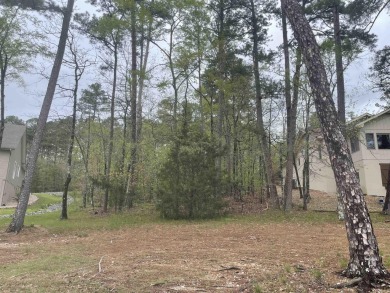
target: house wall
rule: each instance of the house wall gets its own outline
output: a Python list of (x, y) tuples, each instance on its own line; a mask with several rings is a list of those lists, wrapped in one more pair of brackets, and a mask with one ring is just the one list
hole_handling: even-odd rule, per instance
[[(378, 149), (377, 134), (390, 134), (390, 111), (377, 115), (371, 120), (357, 124), (360, 129), (359, 137), (358, 141), (359, 149), (351, 154), (356, 170), (358, 173), (363, 193), (368, 195), (385, 196), (386, 190), (382, 183), (381, 171), (380, 164), (390, 164), (390, 149)], [(310, 148), (310, 188), (329, 193), (337, 193), (337, 188), (333, 173), (328, 159), (328, 155), (324, 143), (320, 134), (315, 137), (311, 137)], [(375, 149), (368, 149), (366, 141), (366, 133), (374, 133)], [(297, 156), (297, 164), (299, 176), (302, 185), (303, 156), (300, 152)], [(320, 157), (318, 148), (319, 144), (322, 145), (322, 154)], [(350, 150), (351, 146), (350, 139), (348, 139)], [(297, 177), (294, 172), (294, 179)]]
[[(363, 126), (360, 133), (359, 146), (360, 150), (352, 154), (352, 156), (355, 166), (358, 171), (361, 184), (364, 193), (370, 195), (385, 196), (386, 190), (382, 183), (380, 164), (382, 163), (390, 164), (390, 149), (378, 149), (378, 145), (376, 137), (376, 134), (390, 133), (390, 114), (384, 114), (376, 119), (368, 122)], [(366, 143), (366, 133), (374, 133), (375, 149), (368, 149)]]
[[(317, 190), (328, 193), (336, 193), (337, 191), (336, 183), (334, 177), (333, 171), (330, 164), (325, 146), (322, 142), (321, 147), (321, 157), (319, 153), (318, 143), (315, 143), (315, 147), (310, 150), (310, 189)], [(304, 160), (303, 154), (299, 154), (297, 158), (297, 166), (300, 182), (302, 186), (303, 183), (303, 179), (302, 175)], [(294, 170), (293, 178), (296, 179), (296, 175)]]
[(14, 200), (21, 187), (24, 176), (24, 167), (23, 165), (24, 155), (23, 138), (15, 150), (11, 150), (11, 154), (9, 158), (9, 164), (3, 197), (3, 202), (5, 203), (11, 200)]
[(312, 162), (310, 169), (310, 189), (318, 190), (329, 193), (336, 193), (337, 189), (334, 175), (332, 169), (328, 163), (324, 161), (325, 162)]
[(2, 205), (4, 201), (3, 198), (4, 190), (5, 188), (8, 171), (8, 167), (9, 159), (10, 152), (8, 151), (0, 150), (0, 205)]
[(1, 151), (4, 162), (1, 166), (8, 166), (8, 168), (1, 170), (2, 174), (0, 174), (3, 184), (2, 182), (3, 191), (0, 204), (2, 205), (12, 200), (14, 200), (22, 185), (23, 180), (25, 172), (25, 155), (26, 151), (24, 145), (26, 139), (24, 135), (18, 146), (15, 149), (6, 151), (5, 150)]

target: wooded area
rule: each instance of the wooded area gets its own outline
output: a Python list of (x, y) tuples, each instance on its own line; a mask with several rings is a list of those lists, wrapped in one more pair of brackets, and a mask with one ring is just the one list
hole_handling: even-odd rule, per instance
[[(1, 142), (5, 123), (25, 123), (15, 116), (5, 117), (5, 90), (9, 82), (22, 79), (22, 73), (33, 73), (35, 59), (52, 60), (52, 68), (39, 118), (27, 120), (28, 152), (25, 179), (9, 232), (19, 232), (23, 226), (30, 192), (63, 191), (61, 219), (68, 219), (67, 202), (69, 190), (82, 192), (82, 208), (100, 208), (104, 213), (131, 210), (138, 203), (153, 203), (164, 219), (208, 219), (225, 214), (226, 198), (238, 201), (248, 195), (256, 196), (273, 209), (292, 210), (293, 175), (297, 169), (295, 157), (300, 152), (304, 155), (303, 182), (298, 182), (304, 210), (310, 198), (309, 166), (310, 156), (310, 136), (321, 128), (338, 189), (340, 217), (345, 219), (351, 260), (343, 273), (349, 277), (362, 277), (365, 286), (389, 276), (382, 262), (363, 194), (346, 139), (348, 135), (344, 71), (364, 50), (375, 50), (376, 36), (369, 31), (378, 16), (389, 12), (389, 1), (283, 0), (279, 3), (268, 0), (182, 0), (108, 0), (68, 1), (66, 8), (53, 1), (22, 1), (1, 1), (0, 32)], [(377, 51), (371, 70), (373, 84), (383, 95), (383, 108), (389, 104), (389, 46)], [(52, 100), (58, 96), (69, 99), (73, 111), (48, 120)], [(279, 48), (269, 48), (269, 41), (275, 29), (281, 30), (282, 43)], [(53, 26), (41, 27), (50, 20)], [(81, 9), (88, 3), (89, 11)]]

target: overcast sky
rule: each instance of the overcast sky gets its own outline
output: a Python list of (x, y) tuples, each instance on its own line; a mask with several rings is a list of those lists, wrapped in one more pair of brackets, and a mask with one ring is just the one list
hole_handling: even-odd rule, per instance
[[(357, 114), (361, 114), (365, 112), (379, 112), (375, 105), (379, 100), (379, 94), (374, 92), (370, 89), (371, 85), (367, 77), (369, 73), (369, 68), (372, 63), (373, 52), (365, 52), (355, 61), (350, 66), (345, 74), (345, 79), (347, 99), (347, 112), (352, 110)], [(23, 87), (14, 83), (7, 84), (5, 91), (6, 98), (5, 99), (5, 116), (13, 115), (25, 120), (38, 117), (44, 95), (46, 90), (47, 82), (37, 75), (27, 74), (24, 77), (25, 86)], [(390, 16), (385, 10), (378, 19), (372, 29), (372, 32), (378, 35), (377, 49), (381, 49), (386, 45), (390, 45), (389, 33), (390, 23)], [(65, 115), (71, 114), (70, 104), (67, 98), (60, 97), (56, 94), (52, 107), (50, 118), (56, 118)], [(280, 32), (280, 28), (275, 28), (270, 31), (274, 33), (270, 46), (279, 45), (282, 41)], [(96, 81), (86, 75), (82, 84), (87, 85)], [(51, 68), (52, 64), (47, 64), (47, 71), (49, 72)]]

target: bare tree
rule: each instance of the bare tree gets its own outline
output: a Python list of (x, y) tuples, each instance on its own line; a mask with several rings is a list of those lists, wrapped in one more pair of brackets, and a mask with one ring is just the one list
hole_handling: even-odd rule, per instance
[(70, 139), (67, 157), (67, 172), (62, 199), (62, 204), (61, 219), (68, 219), (67, 209), (68, 195), (69, 186), (72, 178), (71, 173), (73, 152), (75, 140), (77, 111), (78, 97), (79, 82), (87, 66), (92, 64), (85, 58), (85, 54), (83, 55), (80, 54), (74, 39), (74, 35), (69, 31), (68, 45), (70, 54), (70, 60), (64, 60), (64, 64), (73, 69), (74, 84), (72, 89), (70, 89), (72, 98), (73, 98), (72, 117)]

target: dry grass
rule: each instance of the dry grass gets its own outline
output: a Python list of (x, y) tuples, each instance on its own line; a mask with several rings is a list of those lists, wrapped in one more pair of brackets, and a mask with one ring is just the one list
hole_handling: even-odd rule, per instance
[[(0, 292), (223, 292), (340, 292), (340, 290), (330, 289), (330, 285), (344, 280), (335, 273), (346, 266), (348, 258), (348, 248), (343, 224), (329, 218), (323, 213), (307, 213), (296, 211), (288, 216), (268, 211), (259, 216), (241, 216), (213, 221), (195, 222), (155, 222), (129, 226), (118, 229), (97, 231), (92, 229), (56, 235), (46, 228), (34, 226), (25, 229), (18, 235), (0, 233), (0, 262), (2, 266), (2, 273), (0, 277)], [(384, 218), (380, 218), (375, 225), (375, 230), (385, 262), (390, 264), (390, 236), (388, 232), (389, 224), (384, 222)], [(89, 221), (100, 220), (102, 216), (90, 215)], [(351, 288), (342, 292), (354, 292)]]

